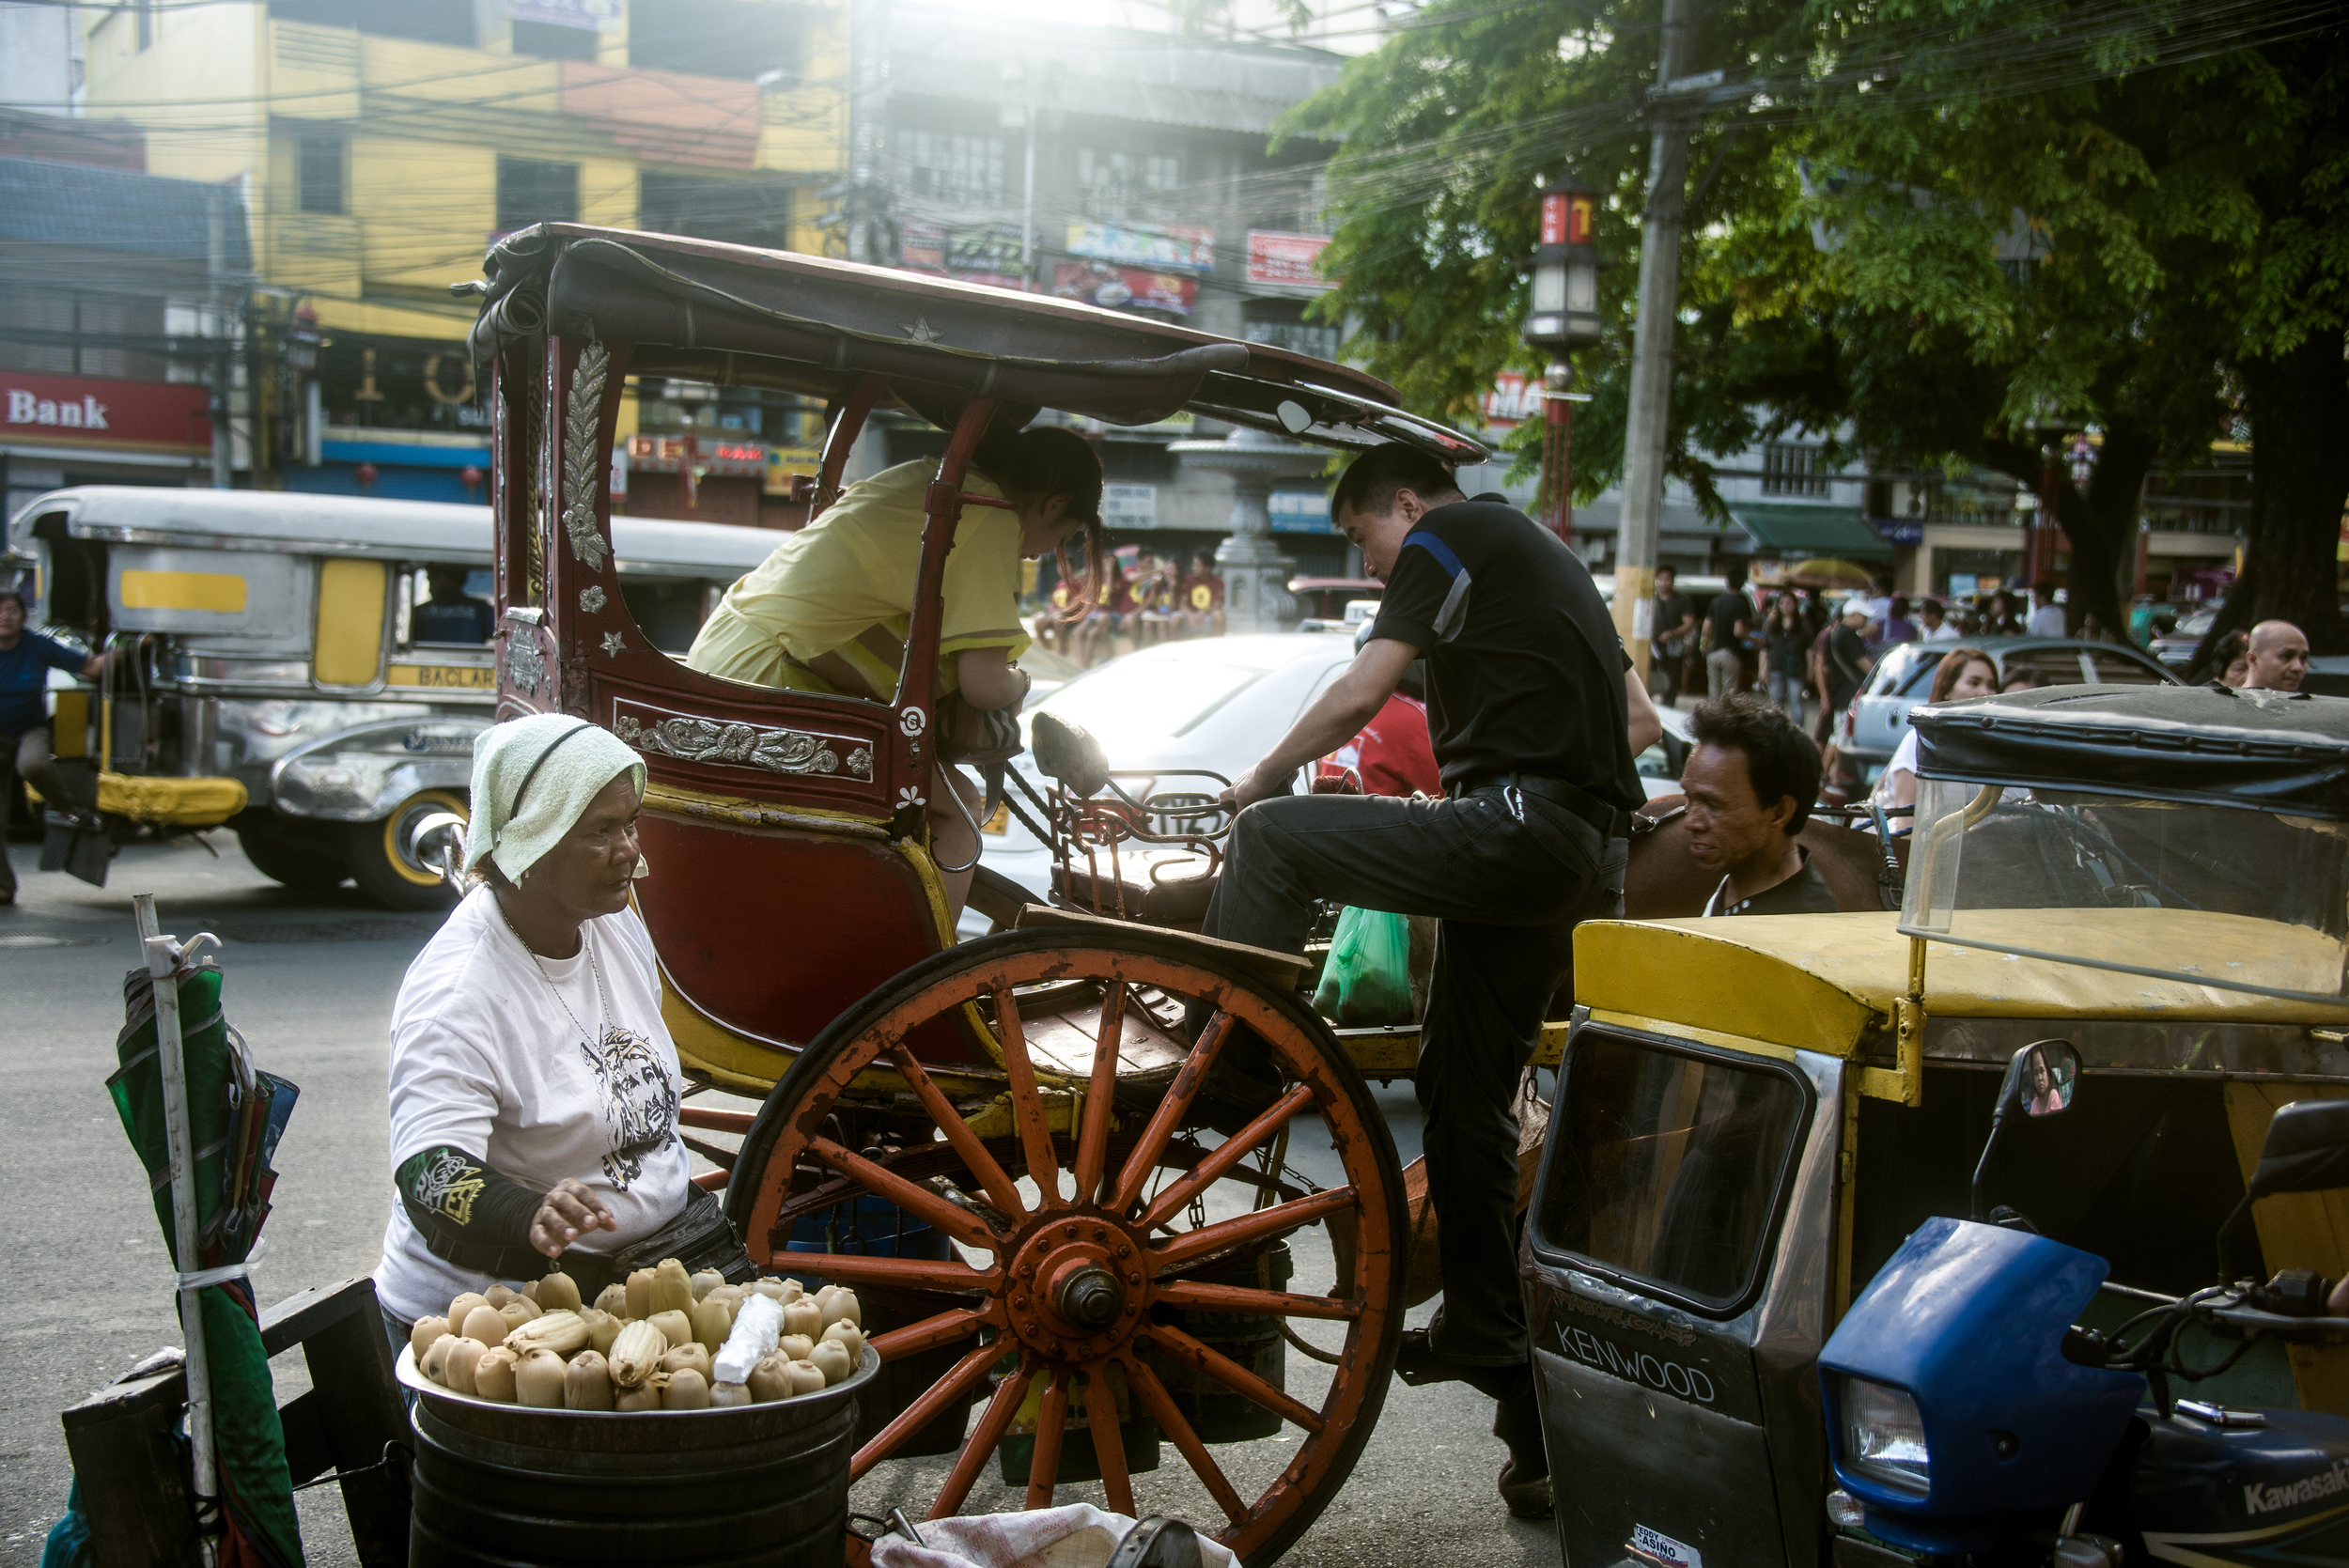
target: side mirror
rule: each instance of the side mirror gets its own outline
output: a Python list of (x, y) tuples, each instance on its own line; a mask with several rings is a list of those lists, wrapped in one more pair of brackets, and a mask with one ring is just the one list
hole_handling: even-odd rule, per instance
[(2068, 1110), (2075, 1094), (2079, 1071), (2078, 1053), (2067, 1039), (2037, 1041), (2019, 1049), (2010, 1061), (2000, 1100), (2000, 1111), (2015, 1104), (2033, 1118)]
[(1037, 768), (1080, 800), (1093, 797), (1108, 784), (1108, 768), (1102, 747), (1087, 730), (1050, 712), (1038, 711), (1031, 722), (1031, 746)]
[(2276, 1193), (2323, 1190), (2349, 1186), (2349, 1099), (2302, 1099), (2281, 1108), (2273, 1117), (2247, 1193), (2253, 1199)]

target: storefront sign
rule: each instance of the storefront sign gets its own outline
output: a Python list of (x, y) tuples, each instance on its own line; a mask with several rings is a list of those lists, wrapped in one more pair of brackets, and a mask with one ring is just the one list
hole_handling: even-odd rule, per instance
[(0, 371), (0, 440), (39, 443), (69, 442), (79, 445), (204, 454), (210, 448), (210, 391), (202, 385), (144, 382)]
[(1275, 489), (1268, 497), (1269, 527), (1274, 534), (1333, 534), (1337, 532), (1330, 517), (1329, 497), (1321, 490), (1292, 490)]
[(603, 32), (616, 31), (621, 25), (623, 11), (621, 0), (516, 0), (512, 16), (515, 21)]
[(1066, 248), (1069, 254), (1127, 267), (1201, 273), (1212, 272), (1214, 264), (1212, 230), (1186, 225), (1123, 226), (1079, 221), (1067, 226)]
[(710, 439), (698, 436), (660, 436), (641, 434), (629, 439), (628, 453), (630, 467), (642, 472), (677, 473), (689, 463), (698, 475), (765, 477), (768, 466), (768, 449), (761, 443)]
[(1508, 430), (1523, 420), (1544, 418), (1544, 387), (1541, 382), (1517, 373), (1502, 373), (1497, 376), (1494, 388), (1480, 400), (1486, 424), (1494, 430)]
[(1052, 292), (1056, 297), (1076, 300), (1112, 309), (1148, 310), (1187, 317), (1196, 301), (1198, 284), (1192, 278), (1133, 268), (1112, 267), (1103, 263), (1062, 262), (1054, 265)]
[(1002, 223), (951, 225), (911, 218), (899, 226), (899, 265), (905, 269), (1003, 287), (1020, 287), (1022, 239), (1019, 225)]
[(1921, 519), (1870, 519), (1871, 523), (1876, 532), (1886, 542), (1898, 546), (1913, 546), (1922, 544), (1924, 523)]
[(1315, 268), (1330, 241), (1328, 237), (1270, 231), (1248, 231), (1246, 281), (1256, 286), (1319, 290), (1334, 288), (1335, 282), (1319, 274)]
[(766, 494), (788, 496), (794, 491), (794, 478), (801, 476), (814, 477), (820, 474), (822, 456), (820, 447), (770, 447), (767, 453), (763, 489)]

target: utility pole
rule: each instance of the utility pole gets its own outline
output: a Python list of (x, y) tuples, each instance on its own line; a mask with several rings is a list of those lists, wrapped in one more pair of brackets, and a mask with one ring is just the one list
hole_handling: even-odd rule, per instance
[(885, 0), (854, 0), (851, 8), (848, 190), (846, 202), (848, 259), (861, 263), (894, 266), (899, 257), (877, 235), (882, 161), (889, 92), (889, 19)]
[(1642, 679), (1649, 669), (1654, 576), (1659, 556), (1678, 272), (1688, 160), (1688, 132), (1694, 106), (1690, 90), (1707, 84), (1683, 84), (1697, 54), (1696, 0), (1666, 0), (1657, 87), (1651, 95), (1651, 164), (1641, 232), (1641, 254), (1632, 374), (1629, 394), (1613, 609), (1616, 625)]

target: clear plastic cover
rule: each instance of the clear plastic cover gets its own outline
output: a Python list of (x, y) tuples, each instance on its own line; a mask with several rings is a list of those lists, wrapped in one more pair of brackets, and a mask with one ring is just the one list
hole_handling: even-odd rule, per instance
[(2250, 809), (2186, 804), (2073, 791), (2031, 790), (1927, 778), (1921, 779), (1901, 926), (1907, 934), (2004, 953), (2263, 995), (2331, 1003), (2344, 1000), (2344, 939), (2349, 937), (2349, 825)]

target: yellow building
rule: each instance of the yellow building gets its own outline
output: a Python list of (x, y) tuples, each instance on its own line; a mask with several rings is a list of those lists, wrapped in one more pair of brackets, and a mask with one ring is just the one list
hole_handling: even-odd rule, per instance
[[(315, 380), (285, 382), (287, 453), (264, 451), (258, 483), (448, 500), (480, 498), (488, 405), (460, 345), (474, 312), (448, 286), (476, 276), (483, 250), (498, 235), (547, 219), (641, 227), (768, 246), (821, 250), (825, 189), (842, 178), (848, 130), (848, 0), (291, 0), (182, 6), (136, 2), (85, 9), (87, 115), (126, 118), (146, 128), (150, 173), (241, 185), (251, 218), (257, 318), (266, 333), (306, 304), (324, 340)], [(786, 400), (721, 402), (694, 388), (649, 387), (644, 398), (690, 432), (698, 414), (739, 452), (799, 442), (805, 416)], [(271, 408), (272, 376), (257, 395)]]

